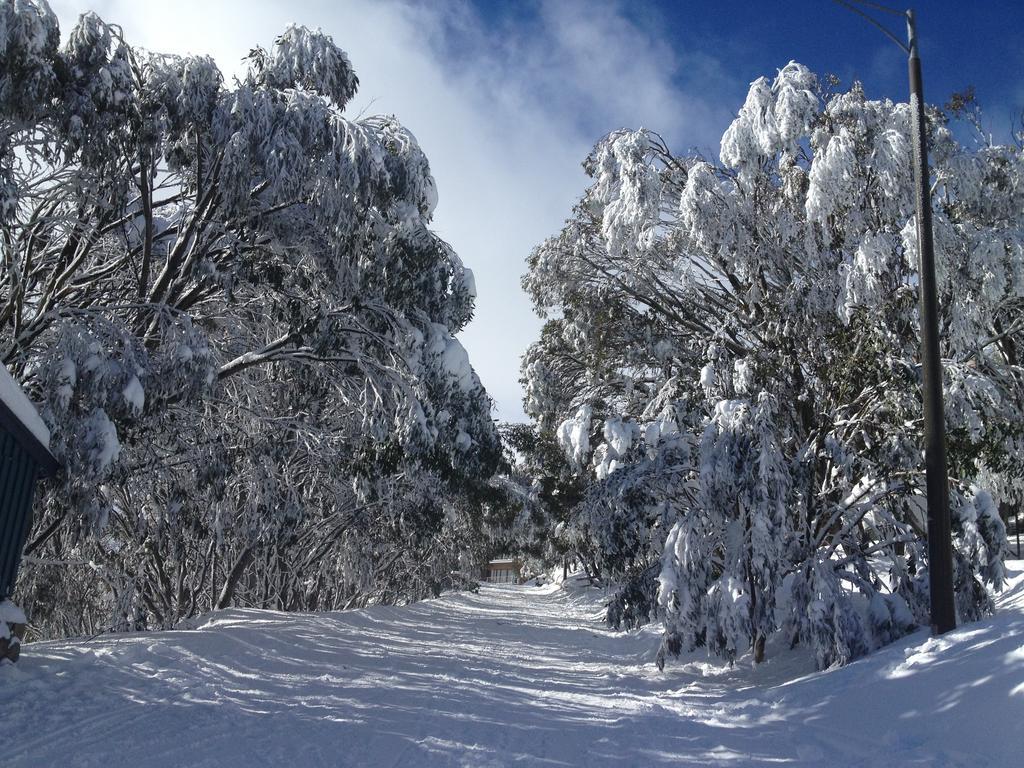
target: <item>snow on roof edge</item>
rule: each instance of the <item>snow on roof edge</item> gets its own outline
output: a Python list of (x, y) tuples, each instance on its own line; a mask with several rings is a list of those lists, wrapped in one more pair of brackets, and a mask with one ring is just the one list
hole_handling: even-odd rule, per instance
[(4, 365), (0, 362), (0, 398), (17, 419), (21, 422), (44, 447), (49, 449), (50, 433), (35, 407), (16, 380), (12, 377)]

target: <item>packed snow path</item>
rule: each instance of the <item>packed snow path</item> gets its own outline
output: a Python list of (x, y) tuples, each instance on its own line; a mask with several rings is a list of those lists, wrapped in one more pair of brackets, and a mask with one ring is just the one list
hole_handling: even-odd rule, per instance
[(1000, 599), (1002, 611), (996, 618), (933, 640), (924, 631), (844, 669), (812, 674), (802, 653), (773, 649), (776, 657), (756, 670), (745, 662), (729, 670), (697, 657), (659, 673), (651, 662), (657, 638), (654, 628), (623, 635), (606, 631), (599, 622), (600, 594), (593, 590), (485, 585), (478, 594), (456, 594), (411, 606), (312, 616), (232, 609), (204, 618), (192, 630), (27, 645), (19, 665), (0, 667), (0, 761), (6, 766), (539, 766), (757, 765), (840, 766), (1013, 766), (1020, 754), (1019, 728), (1024, 719), (1024, 579), (1016, 562), (1013, 588)]

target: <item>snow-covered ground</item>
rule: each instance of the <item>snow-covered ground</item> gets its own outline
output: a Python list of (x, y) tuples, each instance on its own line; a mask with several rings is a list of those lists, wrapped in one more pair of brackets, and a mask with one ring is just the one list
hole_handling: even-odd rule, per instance
[(843, 669), (815, 674), (803, 654), (775, 648), (769, 664), (723, 668), (697, 656), (659, 673), (651, 662), (658, 639), (654, 628), (622, 635), (604, 630), (599, 620), (600, 594), (593, 590), (485, 585), (478, 594), (456, 594), (408, 607), (311, 616), (233, 609), (205, 617), (190, 630), (27, 645), (19, 664), (0, 667), (0, 763), (6, 766), (492, 766), (792, 765), (797, 766), (1019, 766), (1024, 708), (1024, 562), (1011, 563), (1012, 587), (1001, 596), (998, 616), (934, 640), (923, 631)]

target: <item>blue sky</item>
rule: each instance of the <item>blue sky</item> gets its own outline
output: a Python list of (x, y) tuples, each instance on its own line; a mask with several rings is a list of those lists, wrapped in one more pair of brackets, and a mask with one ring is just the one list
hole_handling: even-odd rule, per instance
[[(796, 59), (820, 74), (832, 71), (846, 83), (862, 79), (870, 97), (906, 98), (906, 62), (899, 49), (866, 22), (828, 0), (777, 1), (527, 0), (502, 3), (466, 0), (181, 0), (170, 3), (140, 3), (133, 0), (50, 0), (66, 32), (79, 13), (89, 9), (122, 26), (128, 41), (160, 52), (212, 54), (226, 74), (239, 73), (241, 60), (254, 45), (269, 46), (289, 21), (325, 29), (349, 55), (362, 83), (350, 114), (394, 114), (414, 132), (429, 157), (441, 196), (433, 224), (475, 272), (478, 294), (476, 317), (460, 336), (495, 403), (498, 419), (522, 420), (519, 359), (541, 327), (518, 283), (531, 248), (557, 232), (587, 182), (580, 165), (597, 138), (621, 126), (657, 129), (677, 152), (692, 148), (717, 157), (719, 139), (743, 101), (749, 82)], [(917, 7), (927, 99), (942, 104), (952, 92), (974, 84), (990, 130), (1005, 142), (1012, 118), (1024, 107), (1024, 1), (993, 0), (975, 4), (921, 1)], [(902, 20), (892, 19), (896, 32), (902, 34)]]
[[(728, 106), (741, 104), (749, 81), (764, 73), (771, 73), (793, 58), (819, 73), (834, 73), (846, 84), (860, 80), (871, 97), (907, 98), (906, 56), (876, 28), (832, 0), (779, 1), (755, 0), (634, 0), (630, 2), (596, 2), (583, 7), (580, 12), (601, 15), (611, 10), (647, 35), (652, 47), (670, 47), (677, 66), (671, 81), (681, 92), (715, 88), (715, 97)], [(942, 104), (951, 93), (973, 84), (983, 108), (986, 127), (1003, 138), (1024, 107), (1024, 3), (1020, 0), (985, 0), (977, 3), (949, 0), (920, 0), (915, 6), (928, 101)], [(538, 28), (546, 4), (537, 0), (503, 2), (476, 0), (472, 5), (484, 25), (498, 35)], [(906, 27), (902, 19), (864, 8), (904, 40)], [(708, 82), (709, 65), (717, 76)], [(674, 137), (686, 144), (688, 137)]]

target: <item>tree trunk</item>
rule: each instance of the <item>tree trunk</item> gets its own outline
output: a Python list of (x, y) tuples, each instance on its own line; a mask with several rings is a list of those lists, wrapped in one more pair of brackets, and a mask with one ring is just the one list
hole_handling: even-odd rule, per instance
[(753, 658), (755, 663), (760, 664), (765, 660), (765, 648), (766, 636), (759, 631), (755, 636), (753, 647)]
[(226, 581), (215, 606), (218, 611), (229, 606), (233, 597), (237, 585), (246, 568), (252, 560), (255, 552), (254, 547), (250, 544), (241, 554), (231, 570)]

